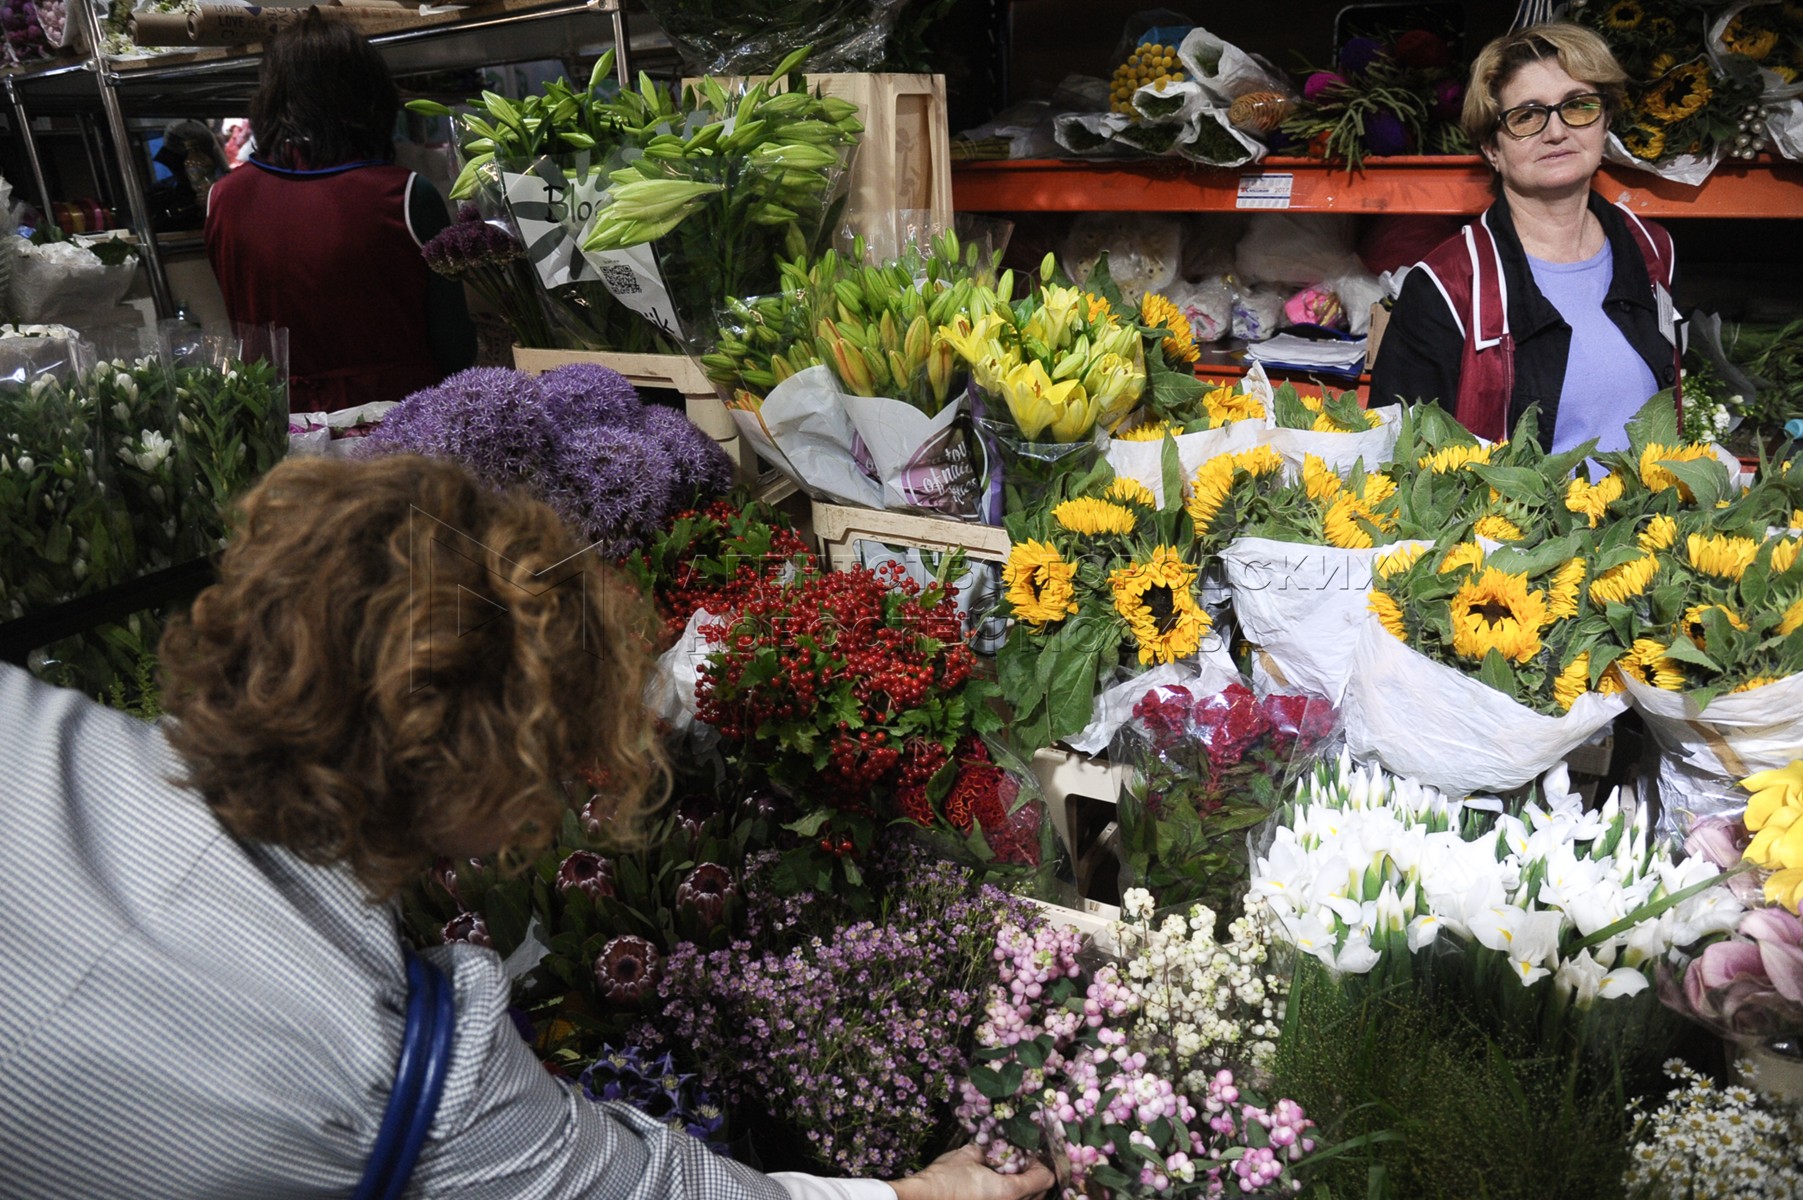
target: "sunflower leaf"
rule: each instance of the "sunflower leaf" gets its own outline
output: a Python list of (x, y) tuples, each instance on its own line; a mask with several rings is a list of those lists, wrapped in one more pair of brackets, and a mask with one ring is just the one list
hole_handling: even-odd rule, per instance
[(1713, 509), (1718, 502), (1728, 497), (1730, 486), (1725, 465), (1718, 459), (1712, 457), (1687, 461), (1667, 460), (1660, 464), (1673, 475), (1691, 492), (1700, 508)]
[(1664, 652), (1664, 656), (1675, 661), (1692, 664), (1717, 673), (1723, 669), (1706, 652), (1698, 647), (1687, 636), (1679, 636), (1674, 639)]
[(1493, 648), (1488, 651), (1477, 673), (1477, 678), (1486, 685), (1506, 695), (1515, 697), (1517, 685), (1515, 674), (1500, 650)]
[(1650, 444), (1674, 445), (1681, 443), (1676, 410), (1669, 393), (1660, 393), (1651, 398), (1626, 425), (1626, 432), (1636, 457)]

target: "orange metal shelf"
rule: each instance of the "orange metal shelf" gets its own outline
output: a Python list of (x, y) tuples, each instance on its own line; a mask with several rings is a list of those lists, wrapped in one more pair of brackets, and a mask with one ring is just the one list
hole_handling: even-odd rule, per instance
[[(1417, 213), (1461, 216), (1479, 213), (1491, 202), (1490, 171), (1476, 156), (1410, 156), (1369, 160), (1359, 173), (1314, 159), (1272, 158), (1241, 168), (1211, 168), (1165, 160), (1124, 163), (1105, 162), (1033, 161), (959, 163), (953, 169), (954, 207), (966, 211), (1137, 211), (1141, 212), (1276, 211), (1319, 213)], [(1803, 218), (1803, 164), (1766, 158), (1752, 163), (1719, 166), (1700, 187), (1686, 187), (1644, 172), (1605, 166), (1597, 187), (1607, 197), (1651, 217)], [(1257, 176), (1280, 192), (1285, 188), (1287, 175), (1288, 204), (1242, 202), (1242, 180)]]

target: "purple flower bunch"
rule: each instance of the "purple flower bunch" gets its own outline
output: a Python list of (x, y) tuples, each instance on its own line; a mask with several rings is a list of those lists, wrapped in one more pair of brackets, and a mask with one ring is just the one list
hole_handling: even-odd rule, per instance
[[(1028, 919), (1026, 903), (984, 884), (953, 863), (921, 866), (896, 883), (883, 921), (857, 921), (829, 929), (783, 952), (740, 940), (712, 954), (688, 942), (671, 951), (660, 990), (672, 1043), (693, 1048), (703, 1082), (730, 1103), (783, 1114), (783, 1122), (804, 1141), (803, 1152), (812, 1164), (837, 1175), (893, 1177), (922, 1163), (945, 1114), (944, 1103), (969, 1065), (962, 1049), (981, 1012), (998, 927)], [(758, 913), (762, 893), (753, 891), (752, 928), (790, 928), (791, 913)]]
[(420, 249), (431, 271), (469, 285), (505, 318), (521, 346), (548, 347), (555, 343), (540, 298), (541, 290), (533, 267), (516, 235), (501, 223), (485, 220), (474, 204), (462, 204), (455, 221), (426, 242)]
[(673, 513), (725, 492), (732, 483), (732, 463), (717, 444), (676, 411), (643, 404), (626, 378), (600, 365), (582, 363), (560, 366), (536, 379), (507, 368), (471, 368), (406, 398), (368, 439), (373, 449), (454, 458), (494, 487), (521, 487), (542, 500), (606, 554), (617, 558), (644, 542)]
[(624, 1103), (674, 1129), (685, 1131), (720, 1152), (723, 1148), (715, 1142), (725, 1127), (725, 1113), (695, 1081), (694, 1075), (678, 1073), (672, 1054), (666, 1053), (655, 1059), (648, 1058), (637, 1046), (629, 1045), (620, 1050), (608, 1045), (594, 1062), (582, 1072), (579, 1081), (585, 1095), (593, 1101)]
[(1267, 1108), (1242, 1093), (1231, 1070), (1217, 1070), (1198, 1104), (1152, 1068), (1143, 1046), (1168, 1035), (1109, 963), (1086, 977), (1078, 959), (1083, 940), (1073, 929), (1043, 926), (1002, 928), (993, 951), (1000, 973), (977, 1031), (978, 1063), (961, 1082), (957, 1118), (997, 1171), (1019, 1174), (1048, 1135), (1054, 1152), (1070, 1165), (1063, 1197), (1073, 1200), (1089, 1195), (1092, 1184), (1122, 1196), (1216, 1197), (1287, 1193), (1297, 1190), (1290, 1165), (1315, 1149), (1311, 1122), (1299, 1106), (1286, 1098)]

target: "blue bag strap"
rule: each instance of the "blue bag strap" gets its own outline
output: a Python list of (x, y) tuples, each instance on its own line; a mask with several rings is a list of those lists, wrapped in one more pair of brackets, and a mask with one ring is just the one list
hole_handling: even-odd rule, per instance
[(421, 1148), (441, 1100), (455, 1029), (454, 990), (442, 972), (409, 949), (404, 952), (410, 983), (405, 1028), (395, 1081), (374, 1146), (353, 1200), (396, 1200), (404, 1194)]

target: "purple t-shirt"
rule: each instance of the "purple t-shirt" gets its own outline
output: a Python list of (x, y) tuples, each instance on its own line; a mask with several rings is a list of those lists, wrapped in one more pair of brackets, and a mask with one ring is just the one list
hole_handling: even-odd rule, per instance
[(1613, 278), (1612, 248), (1606, 243), (1600, 252), (1584, 262), (1550, 263), (1527, 257), (1537, 286), (1571, 327), (1572, 335), (1551, 450), (1556, 454), (1596, 437), (1599, 451), (1626, 449), (1628, 445), (1625, 424), (1659, 388), (1654, 373), (1601, 308)]

